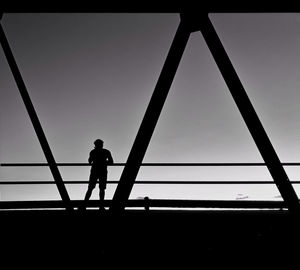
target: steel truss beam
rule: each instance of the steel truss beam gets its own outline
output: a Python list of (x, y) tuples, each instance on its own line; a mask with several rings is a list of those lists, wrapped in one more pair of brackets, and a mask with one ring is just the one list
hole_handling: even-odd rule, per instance
[(214, 28), (206, 12), (198, 14), (192, 13), (190, 14), (181, 14), (181, 20), (166, 60), (144, 117), (133, 145), (113, 198), (113, 202), (111, 210), (115, 211), (124, 209), (126, 202), (129, 197), (144, 156), (159, 118), (162, 109), (170, 88), (191, 32), (200, 30), (224, 79), (235, 102), (261, 154), (272, 177), (280, 192), (282, 197), (290, 210), (299, 212), (299, 200), (279, 159), (259, 119), (252, 104)]
[(207, 14), (201, 16), (200, 27), (201, 32), (223, 77), (234, 100), (252, 136), (261, 155), (265, 162), (268, 169), (284, 200), (287, 204), (290, 210), (299, 210), (299, 201), (297, 196), (284, 169), (260, 120), (238, 76), (210, 20)]
[(172, 83), (187, 43), (190, 35), (190, 32), (182, 20), (179, 25), (172, 43), (170, 49), (159, 77), (145, 114), (139, 129), (121, 176), (113, 198), (113, 203), (110, 209), (113, 211), (118, 211), (124, 209), (126, 203), (129, 197), (140, 167), (154, 131)]
[(5, 55), (8, 63), (17, 85), (25, 106), (41, 146), (45, 156), (54, 179), (63, 202), (67, 210), (72, 210), (70, 199), (64, 184), (51, 150), (34, 107), (18, 67), (13, 55), (12, 51), (10, 47), (4, 31), (0, 23), (0, 42), (2, 46)]

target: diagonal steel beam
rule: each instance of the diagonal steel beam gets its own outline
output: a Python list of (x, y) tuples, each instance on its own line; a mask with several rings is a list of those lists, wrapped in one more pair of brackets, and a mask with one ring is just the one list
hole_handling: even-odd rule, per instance
[[(222, 75), (241, 114), (259, 150), (261, 155), (265, 162), (268, 169), (284, 200), (287, 204), (290, 210), (300, 210), (299, 200), (281, 163), (257, 114), (229, 58), (208, 16), (208, 14), (201, 14), (201, 19), (198, 20), (199, 28), (214, 59)], [(191, 22), (195, 22), (194, 18)]]
[(124, 209), (126, 203), (129, 197), (142, 162), (158, 120), (177, 70), (179, 64), (183, 54), (190, 35), (190, 32), (181, 20), (172, 43), (168, 54), (149, 103), (143, 119), (137, 134), (131, 150), (121, 176), (113, 198), (113, 202), (110, 210), (117, 211)]
[(43, 151), (56, 184), (61, 197), (67, 210), (72, 210), (70, 199), (64, 184), (56, 163), (53, 155), (50, 148), (34, 107), (29, 95), (27, 89), (15, 60), (7, 39), (4, 31), (0, 23), (0, 41), (5, 55), (13, 75), (26, 108)]

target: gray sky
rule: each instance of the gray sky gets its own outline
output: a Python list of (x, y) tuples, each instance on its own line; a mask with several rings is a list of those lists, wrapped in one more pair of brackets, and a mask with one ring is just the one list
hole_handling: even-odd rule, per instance
[[(52, 150), (57, 162), (85, 162), (96, 138), (102, 138), (117, 162), (125, 162), (162, 67), (179, 22), (179, 14), (81, 14), (5, 14), (2, 20), (2, 24)], [(195, 32), (191, 36), (151, 142), (143, 162), (263, 162), (261, 157), (205, 44), (200, 32)], [(298, 104), (300, 97), (300, 14), (211, 14), (211, 19), (264, 126), (282, 162), (299, 162), (300, 108)], [(0, 56), (0, 86), (1, 90), (0, 111), (0, 162), (46, 162), (4, 55), (1, 49)], [(133, 187), (132, 198), (146, 195), (155, 198), (233, 199), (243, 194), (252, 199), (272, 199), (279, 194), (274, 186), (263, 186), (153, 186)], [(142, 168), (137, 178), (147, 180), (271, 180), (265, 168), (172, 168)], [(0, 186), (0, 192), (2, 200), (35, 199), (58, 199), (56, 187), (47, 186), (32, 187)], [(0, 168), (0, 180), (52, 180), (48, 168)], [(64, 180), (88, 180), (89, 168), (59, 168)], [(67, 186), (71, 199), (83, 198), (86, 186)], [(111, 168), (109, 174), (111, 180), (119, 180), (123, 168)], [(300, 180), (299, 168), (286, 168), (291, 180)], [(115, 186), (110, 186), (107, 191), (108, 199), (112, 196)], [(97, 198), (98, 191), (94, 191), (93, 197)]]

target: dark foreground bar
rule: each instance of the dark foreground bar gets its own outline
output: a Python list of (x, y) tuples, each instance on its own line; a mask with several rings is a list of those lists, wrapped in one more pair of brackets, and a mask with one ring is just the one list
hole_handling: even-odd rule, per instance
[[(133, 208), (151, 209), (156, 208), (168, 208), (173, 209), (180, 208), (184, 209), (189, 208), (199, 209), (200, 208), (209, 208), (232, 209), (286, 209), (287, 207), (286, 203), (282, 201), (261, 201), (239, 200), (189, 200), (167, 199), (150, 199), (148, 200), (139, 199), (135, 200), (128, 200), (125, 207), (128, 209)], [(51, 200), (46, 201), (0, 201), (0, 209), (5, 210), (20, 210), (51, 209), (63, 209), (64, 205), (62, 201)], [(84, 206), (88, 208), (96, 208), (100, 206), (99, 200), (91, 200), (87, 202), (80, 200), (71, 200), (71, 206), (77, 208), (81, 206)], [(110, 207), (112, 203), (112, 200), (105, 200), (104, 205), (106, 207)]]
[(71, 269), (143, 269), (172, 269), (176, 266), (185, 269), (247, 269), (271, 269), (281, 263), (285, 265), (285, 269), (292, 269), (293, 263), (298, 263), (298, 250), (300, 238), (299, 218), (288, 211), (276, 210), (209, 211), (165, 210), (127, 210), (117, 215), (113, 214), (109, 211), (89, 210), (68, 212), (64, 210), (20, 210), (16, 211), (0, 211), (1, 229), (1, 262), (9, 269)]

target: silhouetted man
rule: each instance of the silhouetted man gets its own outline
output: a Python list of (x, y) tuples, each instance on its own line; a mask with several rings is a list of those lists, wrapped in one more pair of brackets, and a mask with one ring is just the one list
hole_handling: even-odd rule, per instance
[(99, 192), (100, 202), (101, 204), (100, 209), (104, 210), (103, 201), (104, 201), (106, 185), (107, 181), (107, 165), (113, 164), (113, 159), (111, 154), (109, 150), (103, 148), (103, 141), (99, 139), (97, 139), (94, 143), (95, 147), (90, 153), (88, 160), (89, 164), (92, 164), (90, 173), (88, 189), (85, 196), (85, 201), (89, 200), (91, 196), (92, 192), (96, 185), (97, 181), (98, 179), (99, 181)]

